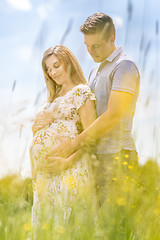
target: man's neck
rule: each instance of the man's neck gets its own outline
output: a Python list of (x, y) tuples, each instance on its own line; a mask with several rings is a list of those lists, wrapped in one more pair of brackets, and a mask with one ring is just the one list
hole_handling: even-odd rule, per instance
[(112, 47), (110, 51), (107, 55), (101, 62), (105, 61), (116, 49), (118, 49), (114, 44), (113, 49)]
[(106, 58), (110, 56), (110, 55), (118, 48), (114, 45), (110, 52), (110, 53)]

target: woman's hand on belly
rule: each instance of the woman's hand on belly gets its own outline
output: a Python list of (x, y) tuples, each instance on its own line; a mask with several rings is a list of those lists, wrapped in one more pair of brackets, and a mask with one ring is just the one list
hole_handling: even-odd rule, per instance
[(42, 114), (38, 114), (34, 123), (32, 126), (33, 135), (35, 135), (36, 132), (41, 129), (48, 125), (52, 124), (54, 121), (54, 119), (51, 113), (40, 113)]
[(33, 136), (34, 136), (38, 130), (42, 129), (44, 126), (43, 124), (39, 124), (35, 122), (34, 123), (32, 126), (32, 128)]

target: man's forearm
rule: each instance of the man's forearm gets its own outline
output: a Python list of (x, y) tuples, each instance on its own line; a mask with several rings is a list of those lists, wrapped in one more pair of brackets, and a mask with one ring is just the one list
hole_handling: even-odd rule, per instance
[(116, 91), (112, 91), (109, 100), (107, 110), (98, 118), (85, 130), (73, 140), (72, 145), (75, 150), (89, 144), (93, 143), (100, 138), (105, 134), (112, 130), (112, 128), (116, 126), (120, 121), (133, 97), (134, 96), (128, 93)]
[(67, 163), (67, 168), (69, 168), (73, 166), (81, 157), (86, 151), (85, 152), (85, 148), (81, 148), (83, 149), (79, 149), (76, 151), (66, 159)]
[(130, 103), (133, 97), (134, 96), (128, 93), (117, 91), (112, 91), (110, 95), (110, 96), (106, 112), (105, 112), (98, 118), (87, 128), (79, 135), (72, 139), (68, 144), (62, 145), (56, 149), (56, 153), (53, 155), (58, 156), (65, 157), (65, 158), (69, 156), (74, 152), (84, 146), (87, 146), (93, 143), (94, 144), (96, 140), (97, 140), (109, 132), (119, 123)]
[(120, 118), (116, 116), (111, 116), (111, 114), (106, 112), (103, 114), (98, 118), (85, 130), (72, 141), (73, 145), (73, 147), (75, 150), (87, 145), (89, 145), (93, 143), (100, 138), (105, 134), (111, 130), (120, 120)]

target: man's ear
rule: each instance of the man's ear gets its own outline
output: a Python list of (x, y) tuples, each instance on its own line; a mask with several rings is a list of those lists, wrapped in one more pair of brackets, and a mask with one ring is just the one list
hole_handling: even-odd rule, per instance
[(110, 37), (110, 41), (113, 45), (115, 41), (115, 35), (113, 35)]

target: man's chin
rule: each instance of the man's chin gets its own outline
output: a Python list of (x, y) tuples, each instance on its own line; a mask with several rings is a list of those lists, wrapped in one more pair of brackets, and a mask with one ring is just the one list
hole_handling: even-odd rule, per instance
[(94, 61), (94, 62), (99, 63), (100, 61), (101, 60), (97, 57), (92, 57)]
[(94, 62), (98, 63), (102, 61), (101, 60), (99, 57), (93, 57), (92, 55), (92, 57), (94, 61)]

